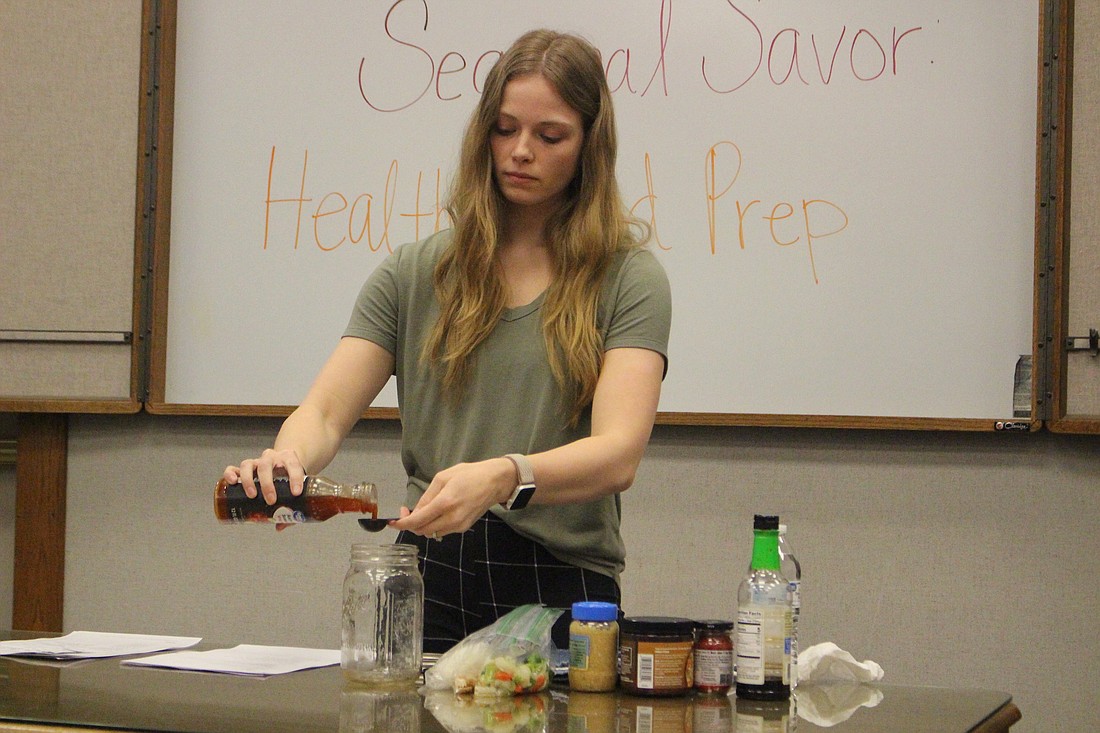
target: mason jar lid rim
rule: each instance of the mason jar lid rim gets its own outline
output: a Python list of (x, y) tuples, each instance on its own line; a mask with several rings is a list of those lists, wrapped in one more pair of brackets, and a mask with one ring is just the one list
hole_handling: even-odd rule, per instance
[(391, 559), (396, 558), (417, 558), (417, 547), (413, 545), (398, 544), (398, 543), (383, 545), (372, 543), (354, 543), (351, 547), (351, 554), (353, 558), (361, 558), (375, 557)]

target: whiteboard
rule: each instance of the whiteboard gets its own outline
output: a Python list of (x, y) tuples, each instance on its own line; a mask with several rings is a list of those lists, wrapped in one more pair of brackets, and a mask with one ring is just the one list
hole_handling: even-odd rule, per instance
[[(659, 408), (664, 412), (960, 418), (1011, 418), (1016, 360), (1032, 351), (1039, 2), (929, 0), (921, 3), (858, 0), (680, 1), (387, 0), (382, 2), (223, 2), (188, 0), (177, 11), (169, 284), (163, 401), (172, 405), (296, 405), (340, 336), (362, 281), (394, 248), (449, 224), (439, 207), (452, 174), (461, 132), (491, 62), (522, 32), (537, 25), (582, 33), (600, 49), (614, 95), (620, 139), (618, 171), (625, 201), (656, 230), (651, 246), (671, 277), (674, 305), (669, 368)], [(379, 403), (396, 405), (392, 383)]]

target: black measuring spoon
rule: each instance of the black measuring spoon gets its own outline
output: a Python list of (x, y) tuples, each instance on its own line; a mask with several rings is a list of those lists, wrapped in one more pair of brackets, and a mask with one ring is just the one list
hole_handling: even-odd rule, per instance
[(380, 517), (378, 518), (359, 518), (358, 521), (361, 527), (367, 531), (372, 532), (379, 532), (386, 528), (391, 521), (396, 521), (400, 517), (390, 517), (386, 518)]

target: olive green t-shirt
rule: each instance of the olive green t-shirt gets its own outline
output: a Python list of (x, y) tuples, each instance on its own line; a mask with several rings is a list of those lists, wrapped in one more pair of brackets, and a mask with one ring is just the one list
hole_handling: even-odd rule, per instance
[[(402, 459), (408, 475), (408, 507), (413, 507), (437, 472), (458, 463), (477, 461), (512, 453), (529, 454), (551, 449), (590, 435), (590, 415), (587, 410), (575, 429), (568, 426), (569, 406), (550, 369), (541, 328), (540, 310), (544, 294), (526, 306), (505, 310), (498, 325), (475, 352), (475, 364), (461, 401), (455, 404), (443, 396), (438, 375), (420, 362), (421, 350), (439, 314), (433, 283), (434, 266), (452, 236), (450, 229), (400, 247), (371, 274), (360, 293), (344, 335), (373, 341), (393, 354), (402, 427)], [(671, 318), (671, 293), (665, 272), (652, 253), (641, 247), (617, 255), (602, 287), (597, 325), (605, 348), (636, 347), (654, 350), (666, 358)], [(618, 495), (574, 505), (533, 505), (514, 511), (492, 508), (519, 533), (539, 543), (561, 560), (617, 578), (624, 566), (625, 549), (620, 533), (620, 503)]]

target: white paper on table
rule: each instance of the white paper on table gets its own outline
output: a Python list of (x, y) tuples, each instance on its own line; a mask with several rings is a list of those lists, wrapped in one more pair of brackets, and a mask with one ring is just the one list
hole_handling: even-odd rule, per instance
[(201, 637), (184, 637), (84, 631), (75, 631), (64, 636), (19, 640), (0, 641), (0, 656), (23, 656), (58, 660), (87, 659), (149, 653), (190, 647), (201, 641)]
[(174, 669), (254, 676), (264, 676), (282, 674), (306, 669), (336, 665), (340, 663), (340, 650), (271, 646), (262, 646), (242, 644), (232, 648), (203, 651), (176, 652), (122, 661), (123, 665), (159, 667)]

